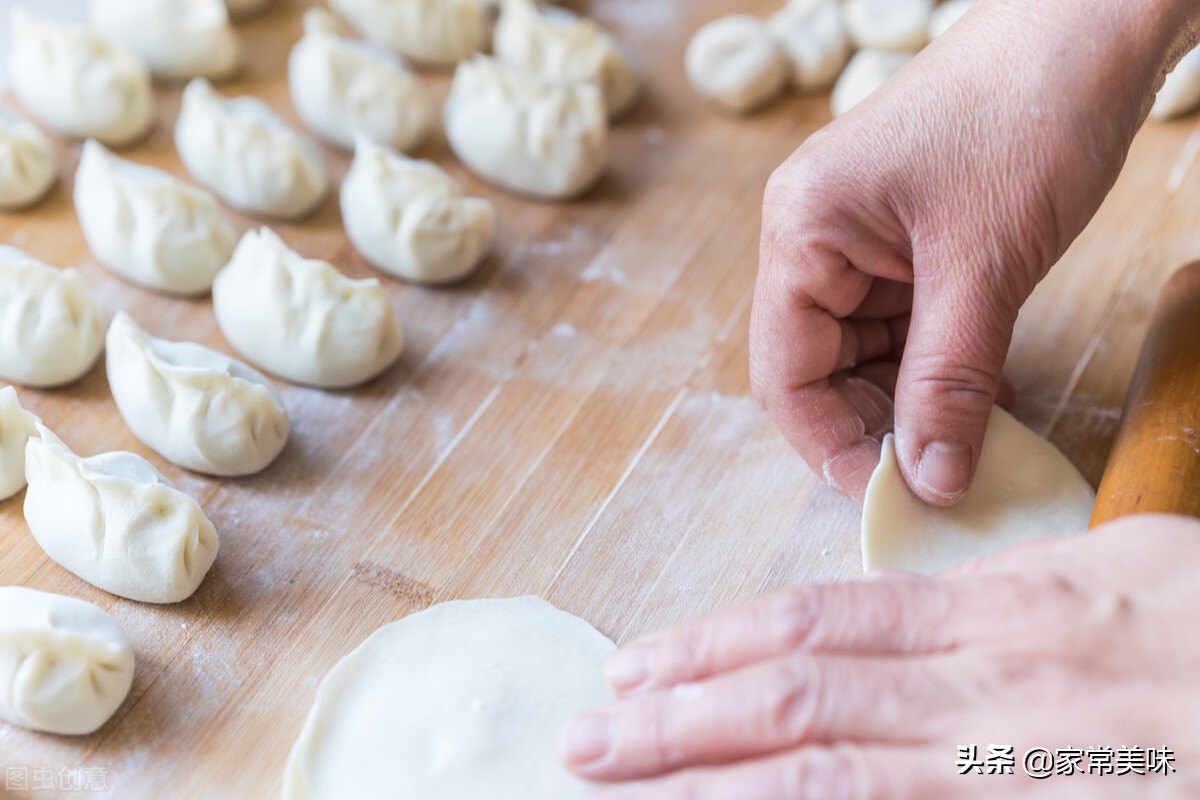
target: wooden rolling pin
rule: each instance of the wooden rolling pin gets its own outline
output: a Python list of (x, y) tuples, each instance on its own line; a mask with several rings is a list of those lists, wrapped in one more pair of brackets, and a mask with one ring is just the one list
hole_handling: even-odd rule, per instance
[(1130, 388), (1116, 438), (1099, 490), (1090, 526), (1095, 527), (1124, 516), (1148, 513), (1169, 513), (1200, 517), (1200, 261), (1179, 270), (1167, 283), (1160, 298)]

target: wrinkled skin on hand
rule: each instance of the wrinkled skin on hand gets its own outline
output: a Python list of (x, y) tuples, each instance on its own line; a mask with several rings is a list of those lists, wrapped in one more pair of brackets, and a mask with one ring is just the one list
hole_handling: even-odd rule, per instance
[[(606, 672), (620, 699), (614, 706), (579, 717), (563, 733), (564, 756), (580, 775), (600, 781), (628, 781), (597, 792), (597, 800), (963, 800), (1010, 797), (1150, 800), (1200, 796), (1200, 637), (1196, 636), (1200, 591), (1200, 522), (1171, 517), (1143, 517), (1124, 520), (1085, 536), (1037, 542), (978, 561), (934, 578), (882, 573), (863, 583), (798, 588), (713, 617), (673, 628), (625, 647), (610, 659)], [(1059, 776), (1037, 781), (1022, 774), (1022, 755), (1031, 748), (1172, 747), (1178, 773), (1163, 776)], [(958, 775), (958, 746), (972, 744), (985, 756), (991, 744), (1012, 745), (1016, 754), (1015, 775)]]
[(871, 98), (806, 141), (771, 177), (765, 196), (760, 269), (751, 330), (751, 377), (756, 394), (813, 470), (838, 490), (860, 500), (880, 454), (880, 436), (895, 427), (901, 469), (914, 492), (929, 504), (952, 505), (964, 496), (976, 465), (990, 409), (1002, 387), (1001, 372), (1019, 309), (1036, 285), (1087, 224), (1112, 186), (1164, 73), (1195, 32), (1164, 2), (985, 0)]

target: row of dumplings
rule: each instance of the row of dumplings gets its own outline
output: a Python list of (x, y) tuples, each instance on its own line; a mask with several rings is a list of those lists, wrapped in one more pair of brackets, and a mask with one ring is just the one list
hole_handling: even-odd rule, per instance
[(767, 20), (739, 13), (710, 21), (693, 36), (686, 54), (687, 73), (694, 88), (722, 109), (739, 114), (755, 111), (780, 96), (789, 83), (801, 92), (815, 92), (833, 88), (832, 103), (834, 116), (841, 115), (875, 91), (928, 43), (942, 34), (968, 12), (977, 0), (948, 0), (937, 5), (934, 0), (789, 0), (784, 8)]

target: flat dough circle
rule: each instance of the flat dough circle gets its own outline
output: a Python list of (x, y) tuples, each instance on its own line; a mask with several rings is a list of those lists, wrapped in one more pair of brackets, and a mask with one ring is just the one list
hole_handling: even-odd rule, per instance
[(603, 662), (616, 646), (585, 622), (534, 597), (516, 599), (461, 601), (442, 604), (379, 629), (328, 673), (285, 769), (284, 800), (319, 798), (409, 798), (416, 800), (583, 800), (595, 787), (571, 776), (559, 763), (555, 748), (559, 729), (572, 713), (612, 702), (602, 674)]
[(981, 556), (1030, 540), (1081, 532), (1087, 527), (1096, 494), (1074, 466), (1059, 450), (998, 407), (992, 411), (974, 482), (964, 501), (951, 508), (928, 506), (911, 492), (900, 470), (892, 435), (885, 436), (881, 461), (869, 482), (864, 505), (862, 540), (864, 569), (888, 568), (932, 575)]

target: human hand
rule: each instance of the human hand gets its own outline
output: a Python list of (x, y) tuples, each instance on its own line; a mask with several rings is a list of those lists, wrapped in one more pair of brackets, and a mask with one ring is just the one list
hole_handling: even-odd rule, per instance
[(950, 506), (968, 490), (1019, 309), (1033, 289), (1090, 220), (1114, 182), (1165, 70), (1195, 37), (1200, 4), (1183, 0), (989, 0), (976, 8), (867, 101), (810, 138), (770, 179), (764, 202), (761, 264), (751, 328), (751, 376), (755, 393), (812, 469), (836, 489), (861, 500), (880, 455), (880, 438), (895, 425), (900, 466), (911, 489), (927, 503)]
[[(561, 746), (568, 763), (580, 776), (601, 781), (633, 781), (600, 791), (595, 800), (925, 800), (1023, 797), (1086, 798), (1100, 800), (1195, 797), (1200, 790), (1200, 638), (1196, 634), (1196, 609), (1200, 607), (1200, 521), (1161, 516), (1126, 519), (1082, 537), (1038, 541), (930, 578), (888, 573), (863, 583), (802, 587), (643, 639), (614, 654), (605, 670), (620, 699), (614, 706), (578, 717), (565, 730)], [(1178, 772), (1162, 777), (1057, 775), (1040, 781), (1023, 776), (1022, 755), (1032, 747), (1172, 747)], [(960, 775), (956, 766), (959, 746), (975, 744), (985, 756), (990, 744), (1012, 745), (1016, 754), (1015, 775)]]

